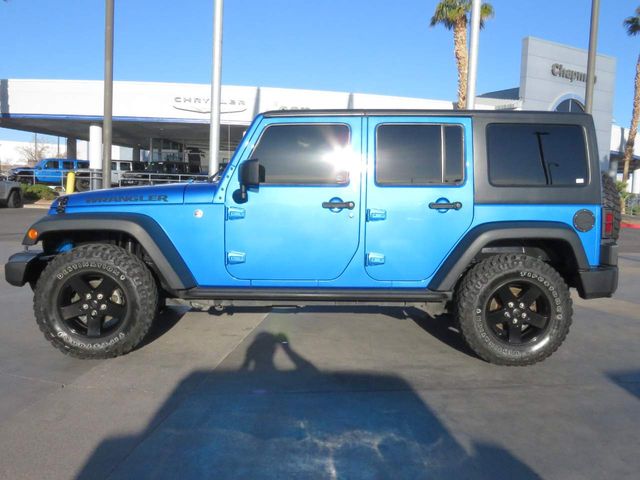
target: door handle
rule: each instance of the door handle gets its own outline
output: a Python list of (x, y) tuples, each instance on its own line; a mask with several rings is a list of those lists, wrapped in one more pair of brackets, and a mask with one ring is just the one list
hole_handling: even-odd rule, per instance
[(432, 202), (428, 205), (430, 209), (443, 210), (447, 210), (451, 209), (456, 210), (460, 210), (462, 207), (462, 203), (460, 202), (442, 203)]
[(323, 202), (322, 205), (323, 208), (335, 210), (341, 209), (345, 209), (353, 210), (356, 204), (352, 201), (342, 202), (337, 202), (329, 201), (327, 202)]

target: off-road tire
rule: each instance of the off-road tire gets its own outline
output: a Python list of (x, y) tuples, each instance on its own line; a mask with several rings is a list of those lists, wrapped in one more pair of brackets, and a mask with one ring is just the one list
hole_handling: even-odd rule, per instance
[(12, 190), (9, 195), (9, 196), (7, 200), (7, 207), (10, 208), (22, 208), (23, 206), (23, 201), (21, 192), (17, 190)]
[[(65, 354), (82, 359), (100, 359), (114, 357), (128, 353), (140, 343), (148, 332), (157, 312), (158, 295), (157, 286), (149, 269), (140, 259), (117, 246), (106, 244), (86, 244), (59, 255), (52, 260), (42, 273), (35, 287), (34, 308), (36, 320), (46, 339), (54, 346)], [(62, 316), (58, 298), (62, 290), (75, 275), (91, 275), (95, 273), (113, 281), (126, 299), (126, 312), (113, 331), (100, 338), (95, 338), (81, 334), (68, 327)]]
[[(522, 366), (529, 365), (542, 361), (556, 351), (567, 336), (572, 320), (572, 302), (568, 287), (557, 271), (549, 265), (536, 258), (521, 254), (504, 254), (490, 257), (478, 263), (465, 274), (456, 292), (454, 309), (456, 318), (465, 342), (479, 357), (493, 364), (512, 366)], [(537, 301), (549, 301), (546, 329), (534, 337), (532, 342), (514, 345), (500, 339), (493, 333), (488, 319), (489, 313), (488, 306), (497, 291), (503, 287), (519, 283), (537, 288), (541, 295)]]
[(602, 174), (602, 207), (608, 209), (613, 212), (613, 224), (612, 239), (617, 240), (619, 236), (621, 225), (621, 198), (614, 180), (606, 172)]

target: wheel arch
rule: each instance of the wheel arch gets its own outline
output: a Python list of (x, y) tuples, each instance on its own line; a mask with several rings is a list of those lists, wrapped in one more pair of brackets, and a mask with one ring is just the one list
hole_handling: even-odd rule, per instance
[(152, 268), (164, 287), (172, 291), (185, 290), (196, 286), (195, 279), (178, 251), (167, 235), (157, 222), (150, 217), (142, 214), (109, 212), (110, 213), (82, 213), (50, 215), (33, 224), (31, 228), (38, 232), (37, 238), (32, 239), (25, 235), (22, 243), (28, 247), (42, 241), (43, 247), (48, 242), (58, 243), (64, 240), (79, 240), (83, 242), (108, 240), (118, 236), (128, 237), (138, 243), (153, 264)]
[(578, 270), (589, 270), (589, 263), (582, 244), (578, 236), (572, 228), (562, 222), (493, 222), (478, 226), (469, 231), (451, 252), (434, 276), (429, 285), (429, 289), (437, 291), (451, 291), (469, 267), (484, 257), (501, 253), (524, 253), (541, 258), (554, 266), (570, 286), (576, 286), (576, 277)]

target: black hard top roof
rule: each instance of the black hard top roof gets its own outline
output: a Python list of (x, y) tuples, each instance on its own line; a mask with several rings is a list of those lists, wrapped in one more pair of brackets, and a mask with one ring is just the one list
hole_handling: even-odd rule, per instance
[(551, 116), (556, 118), (560, 116), (571, 117), (575, 118), (578, 117), (582, 118), (589, 115), (584, 113), (545, 111), (524, 111), (502, 110), (435, 110), (403, 109), (319, 109), (317, 110), (277, 110), (269, 111), (262, 113), (266, 117), (319, 116), (449, 116), (472, 117), (488, 117), (505, 116), (524, 117), (528, 116), (537, 117), (547, 117)]

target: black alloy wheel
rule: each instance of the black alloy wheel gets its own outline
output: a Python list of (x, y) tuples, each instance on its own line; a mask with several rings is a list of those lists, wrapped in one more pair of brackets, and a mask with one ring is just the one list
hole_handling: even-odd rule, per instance
[(115, 280), (99, 271), (84, 271), (68, 278), (61, 287), (58, 294), (58, 304), (59, 314), (63, 322), (72, 333), (90, 338), (98, 338), (108, 336), (122, 324), (129, 312), (128, 303), (122, 286)]
[(534, 342), (543, 335), (549, 324), (550, 318), (551, 304), (540, 288), (530, 282), (522, 281), (509, 281), (497, 288), (485, 306), (485, 318), (488, 328), (499, 341), (509, 344), (518, 345)]

